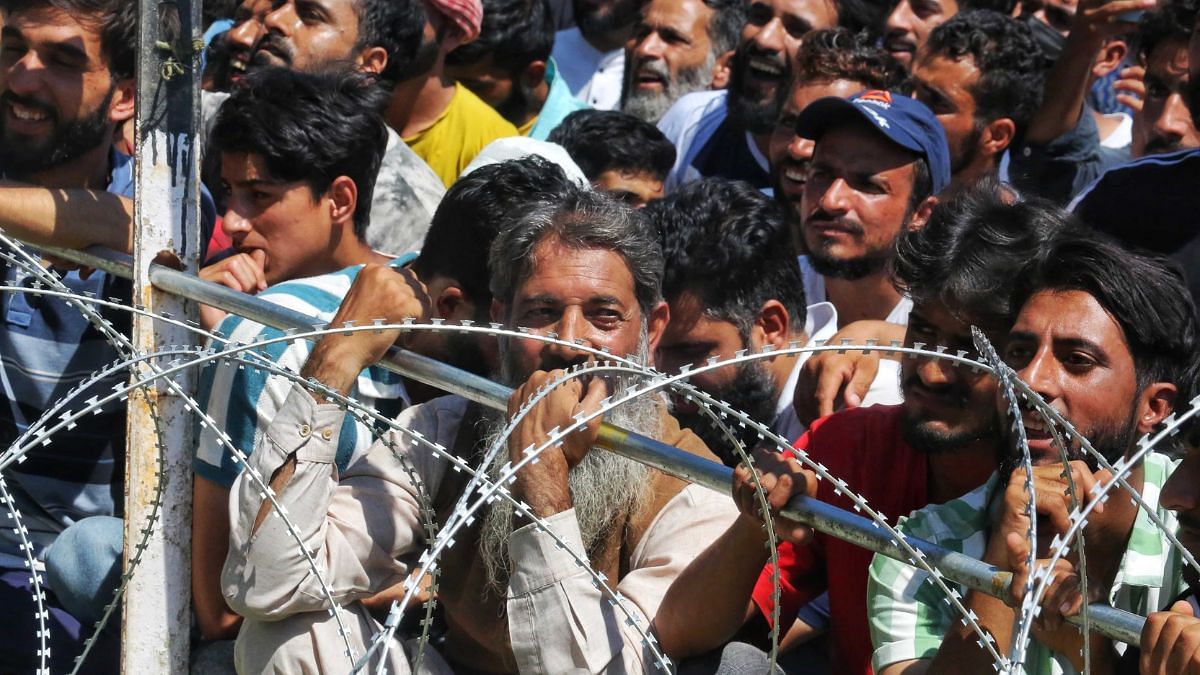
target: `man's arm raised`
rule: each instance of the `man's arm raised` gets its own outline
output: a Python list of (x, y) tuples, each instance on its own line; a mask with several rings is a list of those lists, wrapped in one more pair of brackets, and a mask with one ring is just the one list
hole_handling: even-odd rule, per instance
[(76, 249), (99, 245), (125, 252), (132, 252), (133, 224), (133, 199), (99, 190), (45, 188), (10, 182), (0, 182), (0, 228), (6, 233), (35, 245), (47, 245)]

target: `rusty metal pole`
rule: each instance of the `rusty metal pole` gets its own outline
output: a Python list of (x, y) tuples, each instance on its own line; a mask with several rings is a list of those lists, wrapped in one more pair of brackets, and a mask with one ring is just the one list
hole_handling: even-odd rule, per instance
[[(123, 608), (122, 672), (126, 673), (187, 673), (189, 664), (190, 600), (191, 482), (190, 459), (194, 445), (193, 421), (179, 393), (195, 394), (195, 372), (176, 379), (176, 390), (164, 383), (137, 391), (129, 400), (125, 516), (125, 567), (130, 576)], [(199, 259), (199, 144), (197, 140), (199, 105), (199, 1), (139, 0), (136, 137), (136, 188), (133, 300), (156, 314), (195, 317), (195, 304), (154, 289), (148, 278), (154, 260), (195, 272)], [(138, 316), (133, 323), (133, 346), (140, 354), (196, 339), (190, 334), (160, 322)], [(143, 550), (136, 547), (150, 533)]]

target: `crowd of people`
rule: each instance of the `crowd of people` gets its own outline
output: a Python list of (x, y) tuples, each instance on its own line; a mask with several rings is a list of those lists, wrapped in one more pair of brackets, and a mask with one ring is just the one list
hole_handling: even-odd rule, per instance
[[(1200, 576), (1166, 534), (1200, 557), (1200, 435), (1188, 427), (1147, 451), (1138, 440), (1165, 428), (1199, 393), (1200, 208), (1200, 38), (1197, 0), (206, 0), (200, 126), (202, 278), (334, 325), (380, 325), (306, 340), (216, 307), (199, 307), (201, 327), (234, 344), (264, 343), (238, 362), (212, 362), (199, 374), (191, 548), (194, 672), (343, 673), (361, 656), (394, 672), (463, 673), (656, 672), (662, 654), (682, 673), (988, 673), (1014, 647), (1028, 579), (1046, 580), (1024, 654), (1024, 672), (1200, 673)], [(0, 0), (0, 229), (32, 246), (133, 248), (137, 8), (129, 0)], [(126, 404), (112, 399), (28, 450), (3, 473), (3, 502), (17, 520), (0, 530), (0, 674), (67, 671), (90, 641), (80, 672), (118, 672), (121, 635), (115, 621), (92, 633), (122, 580)], [(129, 315), (107, 304), (89, 318), (69, 298), (26, 292), (44, 287), (132, 302), (130, 282), (47, 257), (37, 266), (5, 253), (0, 329), (0, 439), (15, 448), (65, 396), (94, 402), (129, 374), (93, 378), (121, 355), (113, 335), (131, 330)], [(634, 397), (603, 418), (734, 472), (725, 495), (596, 447), (602, 408), (640, 381), (576, 370), (609, 352), (669, 374), (695, 369), (687, 384), (762, 424), (733, 423), (687, 388)], [(803, 496), (854, 511), (866, 504), (890, 527), (1012, 573), (1011, 593), (984, 594), (783, 517), (784, 506)], [(513, 387), (506, 415), (379, 367), (394, 345)], [(1139, 643), (1123, 644), (1065, 621), (1096, 601), (1147, 617)], [(1073, 432), (1029, 402), (1013, 406), (1012, 380), (978, 364), (982, 340)], [(485, 477), (509, 491), (464, 520), (461, 501)], [(386, 649), (368, 651), (396, 601), (415, 595)], [(906, 357), (886, 350), (797, 350), (838, 341), (945, 351)], [(424, 552), (448, 525), (455, 541), (431, 564)], [(500, 335), (444, 329), (461, 323), (501, 327)], [(404, 330), (404, 322), (440, 323), (443, 330)]]

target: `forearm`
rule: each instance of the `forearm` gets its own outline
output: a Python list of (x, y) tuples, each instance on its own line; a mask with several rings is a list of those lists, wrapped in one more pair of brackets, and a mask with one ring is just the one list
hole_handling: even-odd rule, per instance
[(1044, 145), (1069, 132), (1078, 123), (1089, 88), (1091, 68), (1103, 40), (1088, 30), (1075, 28), (1068, 37), (1062, 53), (1048, 74), (1044, 84), (1042, 104), (1030, 122), (1024, 143), (1034, 145)]
[(228, 606), (221, 592), (220, 583), (221, 569), (228, 551), (229, 535), (228, 502), (229, 490), (200, 476), (195, 476), (193, 489), (192, 568), (192, 595), (198, 626), (205, 640), (231, 639), (236, 636), (241, 620)]
[[(980, 646), (980, 636), (969, 626), (956, 621), (946, 635), (927, 672), (931, 675), (992, 672), (995, 661), (988, 651)], [(977, 591), (969, 591), (963, 601), (964, 606), (975, 614), (977, 623), (994, 639), (993, 648), (1002, 655), (1007, 654), (1012, 642), (1011, 630), (1016, 613), (1001, 600)]]
[(132, 251), (133, 201), (129, 198), (102, 191), (75, 189), (51, 189), (7, 183), (0, 186), (0, 228), (6, 233), (36, 245), (47, 245), (77, 249), (99, 245), (125, 252)]
[(680, 659), (713, 649), (727, 641), (743, 624), (752, 608), (751, 595), (764, 566), (768, 562), (767, 539), (762, 524), (740, 515), (725, 532), (685, 568), (669, 589), (654, 620), (654, 628), (664, 651), (674, 659)]

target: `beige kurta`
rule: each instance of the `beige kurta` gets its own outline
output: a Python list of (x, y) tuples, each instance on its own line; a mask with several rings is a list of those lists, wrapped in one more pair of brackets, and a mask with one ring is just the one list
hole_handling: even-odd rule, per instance
[[(451, 396), (405, 410), (397, 421), (406, 431), (393, 433), (338, 477), (335, 465), (336, 441), (344, 413), (334, 405), (317, 405), (303, 388), (296, 387), (249, 461), (261, 476), (270, 477), (294, 451), (298, 457), (295, 474), (278, 497), (297, 533), (293, 535), (282, 518), (270, 517), (250, 536), (264, 496), (243, 473), (231, 494), (231, 545), (221, 581), (231, 607), (246, 618), (237, 643), (238, 672), (330, 673), (347, 671), (351, 662), (327, 597), (296, 541), (296, 534), (311, 553), (341, 612), (353, 653), (358, 657), (381, 628), (358, 601), (404, 580), (426, 545), (414, 480), (419, 481), (432, 501), (452, 504), (456, 494), (438, 496), (442, 486), (462, 484), (446, 460), (413, 443), (413, 433), (453, 448), (468, 402)], [(640, 518), (631, 518), (594, 563), (616, 587), (633, 619), (609, 602), (575, 558), (532, 524), (515, 530), (509, 544), (513, 567), (506, 598), (487, 601), (474, 555), (450, 555), (441, 580), (450, 633), (446, 655), (427, 653), (422, 670), (445, 671), (444, 657), (475, 669), (534, 673), (655, 671), (655, 662), (634, 624), (646, 632), (668, 587), (685, 566), (732, 523), (737, 511), (729, 497), (653, 472), (651, 505)], [(573, 509), (544, 521), (570, 549), (587, 558)], [(697, 454), (708, 454), (694, 436), (668, 419), (662, 440)], [(396, 645), (388, 655), (392, 672), (409, 672), (407, 660)], [(480, 636), (503, 635), (506, 623), (508, 643)], [(473, 635), (455, 635), (456, 628), (474, 627)], [(458, 552), (471, 552), (460, 540)]]

